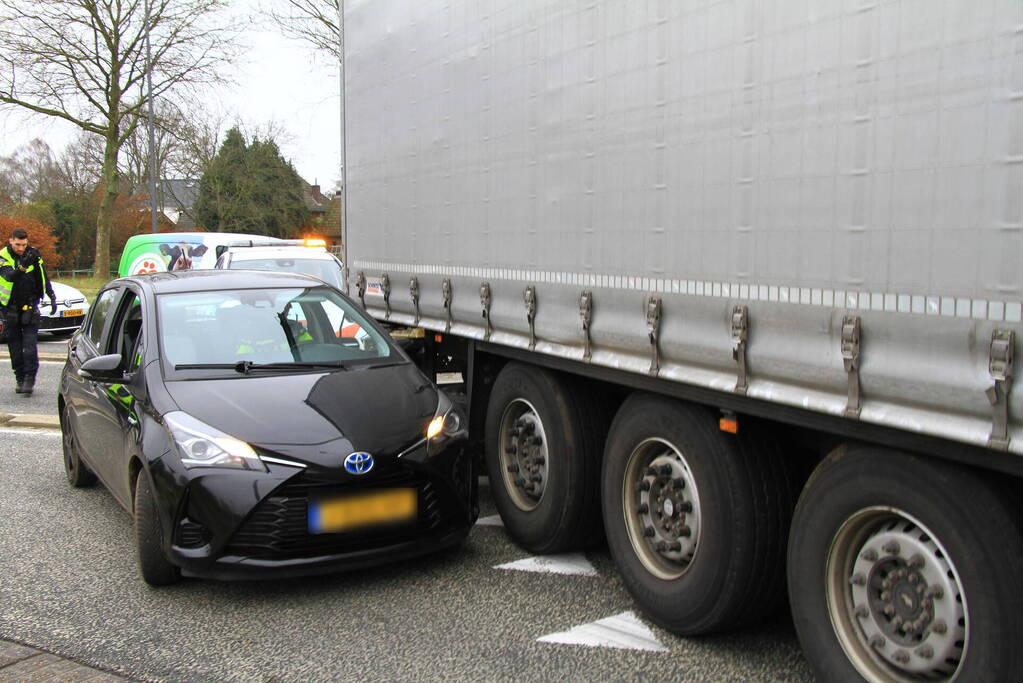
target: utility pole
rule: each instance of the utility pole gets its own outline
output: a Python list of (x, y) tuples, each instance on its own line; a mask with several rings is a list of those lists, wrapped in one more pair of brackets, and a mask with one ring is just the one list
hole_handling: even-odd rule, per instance
[(151, 53), (150, 30), (150, 0), (145, 0), (145, 38), (147, 73), (148, 154), (149, 187), (151, 214), (151, 233), (158, 233), (156, 179), (156, 159), (154, 121), (154, 110), (152, 80), (152, 72), (153, 66)]
[(341, 258), (344, 270), (344, 290), (346, 294), (350, 293), (349, 276), (350, 270), (348, 258), (347, 219), (346, 147), (345, 120), (345, 73), (344, 28), (344, 0), (338, 0), (338, 30), (340, 54), (339, 65), (341, 157), (341, 243)]

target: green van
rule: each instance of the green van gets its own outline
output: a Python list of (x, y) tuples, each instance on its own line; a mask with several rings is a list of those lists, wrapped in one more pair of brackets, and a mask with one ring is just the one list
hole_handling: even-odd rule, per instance
[(118, 277), (171, 270), (212, 269), (217, 261), (217, 246), (225, 246), (241, 240), (257, 240), (261, 242), (274, 242), (279, 240), (264, 235), (212, 232), (178, 232), (174, 233), (151, 233), (135, 235), (129, 238), (125, 245), (119, 264)]

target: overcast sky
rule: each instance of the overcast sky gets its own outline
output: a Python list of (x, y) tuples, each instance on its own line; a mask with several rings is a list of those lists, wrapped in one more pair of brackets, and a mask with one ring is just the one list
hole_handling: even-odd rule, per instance
[[(241, 36), (246, 49), (242, 58), (232, 69), (236, 83), (220, 90), (206, 108), (240, 118), (247, 128), (262, 127), (273, 121), (287, 129), (288, 138), (280, 141), (283, 155), (291, 161), (300, 175), (310, 183), (318, 183), (326, 191), (333, 189), (339, 179), (340, 139), (340, 108), (337, 64), (329, 63), (327, 57), (317, 55), (302, 43), (281, 36), (269, 27), (251, 27)], [(18, 113), (4, 112), (0, 117), (0, 155), (9, 155), (18, 147), (38, 136), (47, 142), (57, 156), (77, 132), (73, 126), (39, 116), (31, 117)], [(248, 3), (236, 0), (242, 7)]]

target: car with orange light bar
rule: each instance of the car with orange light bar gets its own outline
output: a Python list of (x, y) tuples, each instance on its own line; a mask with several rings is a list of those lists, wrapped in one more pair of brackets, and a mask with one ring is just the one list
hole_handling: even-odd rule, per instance
[[(461, 411), (353, 301), (318, 279), (297, 274), (213, 269), (149, 274), (114, 280), (98, 294), (83, 328), (72, 339), (60, 386), (59, 407), (66, 475), (74, 488), (101, 482), (134, 518), (138, 564), (143, 580), (152, 585), (169, 584), (183, 576), (227, 579), (316, 574), (406, 559), (462, 543), (478, 515), (476, 473), (466, 448), (467, 420)], [(360, 326), (361, 340), (339, 335), (338, 324)]]
[(315, 277), (338, 289), (343, 289), (343, 271), (341, 261), (327, 250), (325, 240), (311, 238), (291, 240), (239, 240), (216, 248), (217, 257), (215, 269), (231, 269), (262, 270), (297, 273)]

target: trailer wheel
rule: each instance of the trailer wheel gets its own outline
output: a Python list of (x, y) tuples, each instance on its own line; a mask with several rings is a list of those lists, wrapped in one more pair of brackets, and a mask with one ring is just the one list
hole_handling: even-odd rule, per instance
[(508, 532), (519, 545), (533, 553), (554, 553), (591, 544), (598, 538), (601, 530), (597, 499), (599, 456), (607, 426), (595, 418), (599, 410), (586, 410), (590, 401), (559, 375), (537, 367), (511, 362), (503, 368), (495, 381), (487, 410), (485, 458), (494, 499)]
[(650, 395), (634, 395), (625, 402), (613, 421), (605, 449), (602, 490), (603, 512), (608, 543), (626, 587), (648, 617), (667, 629), (687, 636), (714, 632), (755, 621), (779, 608), (784, 598), (784, 556), (787, 530), (794, 499), (790, 473), (767, 434), (728, 435), (718, 431), (714, 414), (706, 409)]
[(977, 473), (950, 463), (878, 450), (838, 451), (820, 464), (805, 487), (795, 513), (789, 547), (788, 582), (795, 625), (802, 645), (820, 681), (895, 681), (1014, 680), (1023, 670), (1023, 650), (1019, 646), (1019, 634), (1023, 632), (1023, 600), (1018, 579), (1023, 573), (1023, 536), (1013, 511), (998, 491)]

